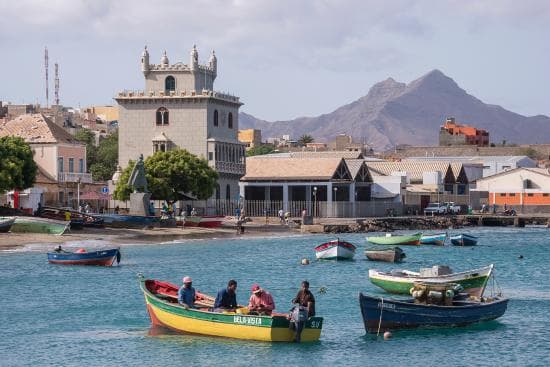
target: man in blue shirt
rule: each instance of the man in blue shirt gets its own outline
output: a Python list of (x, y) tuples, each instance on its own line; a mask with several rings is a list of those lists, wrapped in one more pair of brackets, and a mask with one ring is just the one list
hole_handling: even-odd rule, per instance
[(214, 305), (214, 310), (218, 312), (225, 311), (234, 311), (237, 307), (236, 294), (237, 282), (233, 279), (228, 282), (227, 288), (220, 290), (217, 294)]
[(179, 289), (178, 294), (178, 303), (187, 309), (190, 308), (194, 308), (195, 296), (195, 290), (192, 286), (192, 281), (191, 277), (187, 276), (183, 278), (183, 286)]

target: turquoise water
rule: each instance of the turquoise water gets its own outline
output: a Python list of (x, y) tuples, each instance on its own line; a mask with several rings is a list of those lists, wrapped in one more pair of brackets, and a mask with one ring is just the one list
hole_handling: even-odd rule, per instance
[[(507, 313), (499, 320), (466, 328), (398, 331), (389, 342), (365, 333), (358, 304), (358, 291), (384, 294), (368, 282), (368, 268), (391, 269), (396, 265), (364, 261), (365, 235), (355, 234), (339, 236), (360, 246), (354, 262), (313, 261), (309, 266), (298, 265), (303, 257), (314, 258), (312, 247), (331, 237), (325, 235), (244, 239), (201, 240), (148, 246), (123, 246), (121, 266), (110, 268), (49, 265), (42, 251), (51, 246), (31, 245), (21, 251), (0, 253), (0, 321), (2, 328), (0, 339), (0, 366), (113, 366), (262, 365), (429, 366), (544, 366), (550, 365), (549, 347), (550, 339), (550, 231), (542, 228), (506, 229), (482, 228), (468, 231), (480, 237), (479, 246), (470, 248), (452, 247), (404, 247), (408, 259), (400, 267), (412, 270), (437, 264), (448, 264), (457, 272), (494, 263), (498, 282), (503, 292), (511, 299)], [(272, 293), (279, 311), (287, 311), (302, 279), (310, 280), (317, 300), (317, 314), (326, 317), (320, 342), (308, 344), (274, 344), (175, 334), (151, 329), (136, 276), (139, 271), (148, 277), (177, 282), (185, 275), (193, 276), (195, 288), (212, 295), (232, 277), (239, 282), (237, 301), (245, 304), (252, 283), (257, 282)], [(316, 293), (320, 286), (328, 288), (325, 294)]]

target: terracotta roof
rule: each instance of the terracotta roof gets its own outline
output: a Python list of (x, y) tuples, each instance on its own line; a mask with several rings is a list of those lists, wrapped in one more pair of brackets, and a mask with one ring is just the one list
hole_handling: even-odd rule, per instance
[(241, 181), (277, 181), (300, 180), (330, 180), (334, 175), (342, 159), (340, 158), (309, 158), (305, 159), (293, 158), (280, 158), (276, 159), (270, 158), (261, 158), (257, 157), (253, 159), (247, 159), (246, 166), (246, 174), (242, 177)]
[(0, 124), (0, 136), (17, 136), (22, 138), (28, 143), (56, 143), (77, 144), (82, 145), (82, 143), (77, 140), (70, 134), (61, 127), (56, 124), (42, 114), (25, 114), (14, 119)]
[(443, 178), (444, 178), (449, 168), (449, 162), (429, 161), (411, 161), (389, 162), (375, 162), (367, 161), (365, 162), (372, 176), (389, 176), (393, 172), (406, 172), (412, 181), (423, 181), (423, 172), (432, 172), (437, 171), (441, 172)]

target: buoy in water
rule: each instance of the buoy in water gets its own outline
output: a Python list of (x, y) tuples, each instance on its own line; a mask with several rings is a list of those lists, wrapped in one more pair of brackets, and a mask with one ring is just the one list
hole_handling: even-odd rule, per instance
[(301, 264), (304, 265), (309, 265), (310, 261), (309, 263), (309, 259), (305, 258), (301, 260)]
[(385, 331), (383, 335), (384, 339), (384, 340), (388, 340), (392, 338), (393, 335), (392, 334), (390, 331), (386, 331), (386, 333)]
[(519, 259), (523, 259), (524, 258), (523, 255), (519, 255), (518, 258)]

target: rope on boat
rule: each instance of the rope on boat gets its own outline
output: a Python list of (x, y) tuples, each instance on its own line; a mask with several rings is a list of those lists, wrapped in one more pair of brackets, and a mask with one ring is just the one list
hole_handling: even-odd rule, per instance
[(378, 323), (377, 337), (379, 336), (381, 325), (382, 319), (383, 307), (384, 309), (383, 304), (383, 297), (381, 297), (381, 303), (380, 312), (379, 325)]

